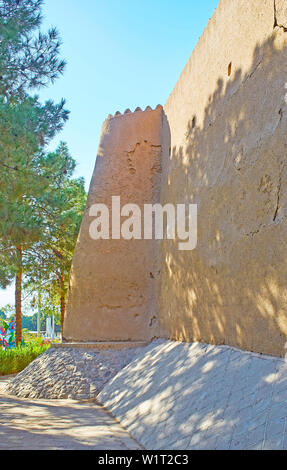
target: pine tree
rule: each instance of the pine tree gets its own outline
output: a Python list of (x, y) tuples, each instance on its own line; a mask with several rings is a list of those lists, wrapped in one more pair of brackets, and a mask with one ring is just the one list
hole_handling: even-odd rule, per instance
[(0, 257), (7, 261), (5, 267), (0, 269), (1, 286), (6, 286), (14, 273), (16, 280), (15, 304), (16, 308), (16, 341), (18, 345), (21, 340), (21, 302), (22, 278), (25, 267), (25, 250), (41, 238), (42, 216), (33, 210), (33, 202), (48, 186), (51, 169), (45, 160), (44, 147), (55, 134), (60, 131), (68, 117), (63, 99), (58, 105), (49, 100), (42, 106), (37, 96), (29, 96), (30, 91), (47, 85), (63, 73), (65, 62), (59, 58), (60, 43), (58, 33), (53, 27), (46, 33), (40, 32), (42, 0), (0, 0), (0, 168)]
[(84, 186), (83, 178), (73, 179), (72, 177), (76, 162), (70, 156), (66, 145), (62, 143), (55, 153), (49, 153), (49, 160), (57, 163), (60, 168), (66, 165), (67, 169), (65, 175), (55, 172), (50, 181), (50, 185), (34, 203), (41, 211), (45, 225), (41, 239), (28, 250), (30, 258), (29, 268), (27, 272), (28, 285), (37, 291), (41, 286), (51, 299), (58, 301), (60, 306), (62, 328), (64, 319), (69, 275), (74, 249), (78, 234), (87, 197)]
[(55, 80), (63, 73), (65, 66), (65, 61), (59, 58), (59, 53), (61, 42), (56, 28), (52, 28), (46, 33), (42, 33), (40, 29), (42, 21), (41, 13), (43, 0), (0, 0), (0, 95), (5, 96), (19, 96), (23, 97), (30, 89), (40, 88), (47, 85)]

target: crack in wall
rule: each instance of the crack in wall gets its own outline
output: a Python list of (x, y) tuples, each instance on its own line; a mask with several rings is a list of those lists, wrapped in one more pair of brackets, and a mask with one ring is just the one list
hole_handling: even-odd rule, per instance
[(153, 327), (154, 325), (158, 320), (159, 319), (155, 316), (154, 316), (150, 319), (149, 326), (149, 327)]
[(273, 219), (273, 222), (275, 222), (277, 218), (280, 206), (280, 195), (281, 191), (282, 177), (282, 171), (281, 171), (279, 176), (279, 180), (277, 194), (277, 202), (275, 212)]
[(278, 222), (282, 222), (287, 219), (287, 216), (281, 217), (279, 221), (278, 219), (278, 215), (280, 208), (280, 199), (282, 187), (282, 177), (283, 171), (286, 165), (282, 164), (279, 175), (278, 187), (277, 190), (276, 205), (273, 218), (272, 219), (272, 223), (268, 224), (260, 224), (260, 225), (257, 230), (255, 230), (245, 234), (248, 238), (250, 236), (252, 237), (260, 233), (262, 230), (271, 226), (278, 220)]
[[(229, 95), (226, 99), (226, 105), (231, 101), (233, 97), (237, 95), (241, 89), (244, 84), (256, 73), (264, 58), (263, 55), (258, 61), (258, 63), (254, 66), (253, 70), (244, 77), (241, 82), (235, 90), (231, 93)], [(217, 112), (217, 113), (213, 120), (210, 121), (209, 124), (210, 127), (213, 126), (216, 120), (225, 114), (225, 110), (224, 110)], [(192, 138), (192, 132), (188, 131), (184, 134), (187, 140)]]
[(285, 166), (286, 168), (286, 163), (282, 162), (281, 161), (282, 165), (279, 174), (278, 188), (277, 193), (277, 199), (275, 211), (273, 219), (273, 222), (275, 222), (278, 216), (279, 211), (280, 207), (280, 198), (282, 187), (282, 177)]
[[(274, 29), (277, 27), (281, 28), (285, 32), (287, 32), (287, 15), (286, 18), (286, 23), (279, 20), (279, 17), (281, 13), (284, 17), (284, 11), (281, 11), (280, 7), (278, 5), (278, 0), (274, 0)], [(287, 14), (287, 9), (286, 12)], [(283, 8), (282, 6), (281, 8)], [(281, 19), (282, 21), (282, 18)]]
[(247, 76), (243, 79), (242, 84), (242, 85), (248, 80), (252, 77), (257, 70), (261, 64), (263, 60), (263, 57), (261, 57), (258, 62), (250, 73), (246, 75)]
[[(252, 231), (248, 233), (245, 233), (245, 236), (250, 237), (250, 236), (252, 237), (258, 234), (263, 230), (270, 227), (274, 226), (275, 225), (272, 221), (272, 223), (266, 224), (261, 224), (259, 228), (256, 230)], [(278, 220), (277, 225), (278, 223), (282, 223), (286, 221), (287, 221), (287, 216), (283, 216)]]

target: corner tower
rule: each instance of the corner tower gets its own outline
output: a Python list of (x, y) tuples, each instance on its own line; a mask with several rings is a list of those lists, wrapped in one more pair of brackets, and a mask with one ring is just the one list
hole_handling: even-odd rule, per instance
[[(121, 207), (126, 204), (137, 204), (143, 210), (143, 205), (160, 202), (163, 110), (160, 105), (154, 110), (148, 107), (144, 112), (139, 108), (132, 114), (129, 109), (123, 115), (119, 113), (109, 117), (103, 124), (98, 154), (89, 192), (88, 199), (76, 247), (71, 270), (68, 303), (64, 326), (64, 340), (69, 341), (81, 342), (112, 341), (148, 341), (158, 334), (158, 320), (156, 295), (159, 272), (157, 242), (153, 240), (136, 240), (112, 239), (112, 196), (121, 196)], [(90, 216), (90, 208), (95, 204), (104, 204), (109, 208), (110, 218), (110, 240), (93, 240), (89, 233), (90, 225), (94, 218)]]

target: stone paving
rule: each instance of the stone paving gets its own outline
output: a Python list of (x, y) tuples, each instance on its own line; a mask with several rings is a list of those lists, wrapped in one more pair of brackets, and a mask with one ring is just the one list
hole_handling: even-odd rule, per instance
[(287, 449), (287, 363), (282, 359), (262, 356), (237, 350), (231, 347), (181, 343), (159, 340), (140, 351), (136, 360), (132, 362), (107, 384), (98, 397), (102, 404), (107, 407), (136, 440), (149, 450), (178, 449), (182, 450), (193, 449)]
[(111, 415), (98, 404), (92, 401), (88, 402), (79, 402), (71, 400), (34, 400), (20, 399), (2, 394), (8, 379), (0, 379), (0, 450), (104, 450), (135, 450), (141, 448)]
[(12, 379), (6, 389), (6, 393), (24, 398), (41, 399), (74, 399), (79, 400), (95, 398), (109, 380), (121, 369), (132, 360), (136, 357), (138, 348), (131, 348), (120, 350), (104, 350), (82, 349), (64, 347), (60, 349), (52, 347), (43, 354), (34, 360), (27, 368)]

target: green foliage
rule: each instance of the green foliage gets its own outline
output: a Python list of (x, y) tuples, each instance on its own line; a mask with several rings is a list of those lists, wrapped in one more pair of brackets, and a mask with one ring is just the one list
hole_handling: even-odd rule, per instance
[(13, 374), (18, 373), (23, 370), (35, 359), (41, 354), (45, 352), (49, 348), (49, 344), (42, 344), (44, 343), (37, 340), (33, 340), (35, 341), (30, 341), (27, 345), (8, 350), (0, 350), (0, 376)]
[(7, 306), (1, 307), (1, 311), (3, 312), (5, 317), (1, 316), (6, 319), (9, 319), (9, 321), (12, 321), (12, 317), (14, 313), (14, 306), (10, 304), (5, 305)]
[(37, 331), (37, 316), (36, 314), (32, 316), (22, 315), (22, 328), (29, 331)]
[(42, 0), (0, 0), (0, 94), (7, 96), (23, 96), (30, 88), (40, 88), (55, 80), (63, 71), (65, 67), (65, 61), (59, 58), (59, 50), (61, 43), (57, 30), (53, 27), (46, 33), (41, 32), (40, 28), (42, 20), (41, 16)]
[(15, 268), (13, 260), (13, 257), (14, 253), (12, 254), (11, 250), (0, 238), (0, 288), (4, 289), (9, 286), (15, 275)]
[[(68, 175), (60, 178), (51, 185), (50, 189), (43, 193), (41, 200), (41, 207), (45, 209), (42, 214), (45, 227), (44, 232), (44, 236), (35, 244), (31, 250), (28, 249), (26, 253), (26, 260), (27, 270), (25, 288), (42, 292), (42, 305), (41, 310), (46, 312), (48, 316), (55, 315), (57, 319), (59, 312), (60, 295), (66, 295), (69, 273), (71, 265), (73, 253), (86, 203), (86, 195), (83, 179), (71, 179)], [(66, 161), (70, 161), (70, 157), (66, 146), (62, 144), (59, 150), (61, 157), (66, 159)], [(53, 154), (50, 158), (55, 158), (57, 154)], [(71, 166), (71, 174), (73, 169)]]

